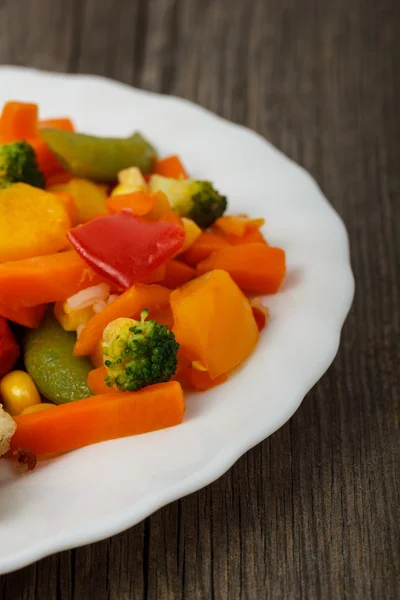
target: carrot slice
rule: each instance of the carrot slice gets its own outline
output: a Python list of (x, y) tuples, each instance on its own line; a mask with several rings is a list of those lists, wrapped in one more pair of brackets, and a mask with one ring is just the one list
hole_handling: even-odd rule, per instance
[(20, 140), (25, 140), (34, 148), (39, 168), (44, 174), (46, 179), (52, 176), (56, 173), (65, 172), (61, 164), (51, 152), (46, 144), (40, 137), (40, 133), (38, 127), (53, 127), (69, 131), (73, 131), (74, 127), (69, 119), (52, 119), (38, 122), (38, 105), (31, 103), (25, 103), (16, 101), (12, 101), (5, 104), (0, 119), (0, 143), (7, 143)]
[[(146, 221), (159, 221), (172, 223), (177, 225), (184, 229), (184, 225), (180, 216), (171, 209), (171, 206), (166, 195), (160, 191), (154, 193), (144, 192), (137, 192), (140, 194), (146, 195), (150, 197), (153, 204), (150, 210), (143, 215), (137, 215), (139, 220), (141, 216)], [(133, 213), (135, 211), (134, 205), (132, 206)], [(118, 206), (117, 201), (115, 201), (115, 206)]]
[(20, 448), (29, 449), (37, 455), (72, 450), (83, 446), (117, 438), (140, 434), (176, 425), (182, 422), (185, 406), (182, 388), (178, 382), (173, 381), (146, 387), (138, 392), (120, 393), (112, 392), (65, 404), (43, 411), (15, 417), (17, 429), (11, 440), (12, 451)]
[(96, 395), (107, 393), (111, 392), (110, 387), (106, 386), (105, 378), (107, 375), (107, 371), (104, 365), (90, 371), (88, 377), (87, 382), (89, 387), (95, 396)]
[(239, 237), (243, 236), (247, 232), (253, 230), (258, 229), (264, 225), (265, 221), (264, 218), (250, 219), (246, 216), (234, 215), (230, 215), (226, 216), (223, 216), (217, 219), (214, 226), (220, 229), (227, 234), (233, 235)]
[(193, 390), (200, 391), (205, 391), (213, 388), (226, 382), (228, 378), (228, 375), (224, 373), (212, 379), (207, 371), (201, 371), (190, 366), (190, 363), (183, 358), (179, 358), (178, 367), (174, 380), (179, 381), (184, 390), (193, 391)]
[(149, 319), (151, 319), (158, 322), (158, 323), (166, 325), (168, 328), (172, 330), (174, 322), (171, 306), (169, 305), (158, 311), (152, 311), (149, 315)]
[(227, 374), (223, 374), (213, 379), (212, 379), (207, 371), (201, 371), (190, 367), (189, 374), (189, 379), (192, 385), (196, 390), (201, 391), (205, 391), (212, 388), (222, 384), (226, 382), (228, 378)]
[(3, 305), (0, 305), (0, 315), (11, 321), (30, 328), (37, 328), (39, 325), (43, 317), (46, 310), (46, 304), (29, 307), (11, 307)]
[(180, 259), (192, 266), (196, 266), (199, 262), (204, 260), (214, 252), (221, 250), (221, 249), (229, 246), (229, 243), (221, 237), (209, 232), (203, 232), (190, 247), (187, 251), (180, 255)]
[(31, 103), (26, 103), (15, 101), (10, 101), (5, 104), (0, 119), (0, 139), (2, 143), (7, 143), (19, 140), (27, 140), (37, 136), (38, 105)]
[(16, 307), (31, 307), (40, 304), (64, 300), (82, 289), (101, 282), (101, 280), (74, 251), (67, 251), (58, 253), (16, 261), (5, 262), (0, 264), (0, 305)]
[(155, 269), (148, 275), (143, 279), (140, 281), (148, 285), (154, 283), (159, 283), (164, 281), (166, 273), (166, 262)]
[(184, 229), (184, 227), (183, 222), (181, 217), (171, 209), (166, 213), (161, 216), (160, 215), (159, 221), (173, 224), (177, 225), (183, 229)]
[(34, 148), (39, 169), (45, 174), (46, 181), (53, 177), (56, 173), (64, 173), (65, 170), (58, 159), (54, 156), (43, 139), (37, 136), (28, 140), (29, 144)]
[(39, 120), (39, 128), (45, 128), (60, 129), (66, 131), (74, 132), (75, 130), (74, 124), (72, 122), (69, 118), (49, 118), (51, 119)]
[(81, 333), (74, 347), (74, 352), (75, 356), (88, 355), (92, 353), (101, 337), (106, 326), (112, 321), (120, 317), (128, 317), (137, 318), (145, 307), (150, 311), (157, 311), (168, 305), (171, 291), (164, 287), (159, 285), (152, 285), (138, 284), (130, 288), (100, 312), (90, 319)]
[(232, 246), (221, 250), (198, 264), (196, 270), (199, 275), (217, 269), (221, 269), (228, 272), (232, 278), (243, 291), (264, 294), (271, 294), (277, 292), (284, 278), (286, 270), (285, 259), (285, 254), (282, 249), (270, 247), (259, 243), (255, 243), (237, 246)]
[(127, 208), (131, 209), (135, 215), (143, 216), (149, 213), (153, 208), (155, 204), (155, 195), (145, 191), (139, 191), (132, 193), (115, 195), (108, 198), (106, 204), (107, 208), (111, 213), (115, 213)]
[(246, 232), (241, 236), (226, 233), (221, 229), (212, 225), (211, 229), (212, 233), (225, 240), (228, 244), (233, 245), (240, 245), (259, 242), (268, 245), (265, 239), (259, 229), (251, 229)]
[(162, 176), (177, 179), (186, 179), (188, 176), (186, 171), (180, 159), (177, 155), (172, 155), (156, 162), (155, 169), (155, 173)]
[(91, 351), (89, 358), (95, 370), (99, 367), (103, 366), (103, 358), (102, 343), (102, 339), (100, 338), (97, 343), (92, 352)]
[(177, 260), (171, 259), (165, 263), (165, 276), (163, 280), (163, 284), (167, 287), (173, 289), (182, 285), (186, 283), (192, 279), (196, 276), (196, 271), (191, 267)]

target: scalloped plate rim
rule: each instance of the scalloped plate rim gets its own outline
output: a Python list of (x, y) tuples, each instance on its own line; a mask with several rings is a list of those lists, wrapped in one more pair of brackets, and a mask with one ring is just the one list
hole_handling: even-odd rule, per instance
[(292, 396), (290, 404), (280, 418), (276, 418), (272, 427), (264, 424), (259, 424), (250, 431), (245, 431), (242, 438), (219, 451), (210, 462), (178, 482), (164, 488), (162, 493), (156, 492), (147, 495), (140, 501), (108, 515), (106, 519), (97, 519), (90, 529), (66, 531), (47, 537), (40, 542), (28, 545), (25, 549), (0, 558), (0, 575), (23, 567), (41, 558), (57, 552), (99, 541), (133, 526), (166, 504), (200, 489), (215, 480), (228, 470), (244, 453), (270, 435), (287, 422), (300, 405), (305, 395), (326, 371), (337, 353), (342, 326), (350, 308), (354, 293), (354, 280), (350, 266), (348, 237), (343, 223), (307, 171), (295, 163), (258, 134), (246, 127), (223, 118), (183, 98), (168, 96), (134, 88), (126, 84), (96, 75), (55, 73), (22, 67), (0, 66), (0, 78), (17, 73), (21, 76), (26, 74), (53, 79), (70, 80), (106, 85), (117, 94), (122, 90), (131, 94), (176, 104), (179, 111), (179, 105), (184, 105), (199, 114), (203, 120), (213, 119), (247, 135), (264, 143), (291, 169), (296, 169), (309, 179), (308, 183), (314, 185), (319, 195), (319, 199), (324, 201), (330, 210), (330, 217), (335, 219), (341, 224), (344, 234), (342, 242), (345, 252), (341, 258), (342, 270), (343, 300), (341, 310), (337, 317), (335, 330), (331, 332), (330, 345), (319, 368), (303, 380), (297, 387), (297, 392)]

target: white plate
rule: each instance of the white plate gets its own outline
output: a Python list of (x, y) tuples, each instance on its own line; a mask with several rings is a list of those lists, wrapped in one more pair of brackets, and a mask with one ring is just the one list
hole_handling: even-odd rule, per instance
[(270, 243), (283, 247), (287, 252), (288, 275), (282, 291), (268, 299), (272, 317), (256, 350), (247, 363), (226, 384), (206, 393), (188, 397), (184, 423), (177, 427), (145, 435), (112, 441), (78, 450), (51, 462), (41, 463), (33, 473), (17, 478), (8, 470), (7, 461), (0, 461), (0, 573), (11, 571), (52, 553), (103, 539), (134, 525), (163, 505), (196, 490), (218, 478), (245, 452), (284, 424), (299, 406), (304, 396), (328, 368), (338, 349), (341, 328), (352, 301), (354, 285), (349, 259), (348, 239), (344, 225), (309, 175), (255, 133), (226, 121), (184, 100), (140, 91), (99, 77), (52, 74), (18, 68), (0, 67), (0, 105), (12, 98), (39, 103), (42, 117), (70, 115), (80, 131), (122, 137), (138, 128), (155, 143), (161, 154), (179, 153), (193, 176), (212, 180), (229, 197), (229, 210), (266, 218), (265, 234)]

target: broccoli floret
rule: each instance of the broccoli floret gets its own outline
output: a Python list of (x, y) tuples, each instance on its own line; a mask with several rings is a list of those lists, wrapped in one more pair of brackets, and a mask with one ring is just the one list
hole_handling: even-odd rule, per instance
[(29, 144), (24, 141), (20, 141), (7, 144), (0, 145), (0, 189), (8, 187), (13, 183), (22, 182), (43, 189), (45, 186), (45, 179), (43, 174), (38, 167), (34, 150)]
[(172, 331), (168, 327), (153, 320), (146, 321), (149, 312), (145, 309), (141, 314), (141, 321), (128, 318), (119, 318), (111, 322), (104, 330), (102, 344), (104, 364), (107, 370), (107, 376), (105, 380), (108, 386), (120, 391), (136, 391), (148, 385), (169, 381), (176, 371), (177, 365), (177, 353), (179, 346)]
[[(191, 199), (192, 203), (187, 214), (181, 214), (181, 216), (186, 216), (196, 222), (202, 228), (206, 228), (212, 225), (225, 211), (227, 207), (227, 201), (226, 197), (221, 195), (216, 191), (211, 183), (207, 181), (192, 181), (190, 188), (191, 192)], [(185, 212), (184, 207), (182, 212)]]
[(150, 188), (153, 192), (157, 191), (161, 191), (165, 193), (173, 210), (183, 217), (189, 218), (196, 222), (200, 227), (204, 229), (210, 226), (225, 212), (227, 205), (227, 199), (216, 190), (210, 182), (206, 181), (199, 181), (191, 179), (185, 180), (178, 180), (157, 175), (153, 175), (150, 180)]

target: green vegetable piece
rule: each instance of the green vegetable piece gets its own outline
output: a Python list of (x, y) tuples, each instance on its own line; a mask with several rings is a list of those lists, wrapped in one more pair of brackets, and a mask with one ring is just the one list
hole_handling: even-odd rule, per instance
[(20, 182), (39, 188), (43, 189), (45, 185), (45, 179), (43, 174), (38, 167), (34, 150), (29, 144), (24, 141), (18, 141), (7, 144), (0, 145), (0, 189), (8, 187), (12, 184)]
[(47, 399), (56, 404), (61, 404), (92, 396), (93, 394), (87, 384), (88, 373), (92, 368), (90, 361), (85, 357), (73, 357), (73, 349), (76, 338), (75, 332), (68, 332), (63, 329), (52, 313), (48, 312), (38, 329), (29, 330), (25, 336), (23, 353), (26, 369), (36, 385), (40, 393)]
[(179, 180), (155, 174), (151, 176), (149, 186), (152, 192), (162, 191), (167, 197), (173, 210), (182, 217), (186, 217), (191, 219), (204, 229), (212, 225), (225, 211), (227, 207), (227, 199), (216, 190), (210, 182), (187, 179), (188, 180)]
[(104, 364), (107, 370), (106, 384), (110, 387), (114, 387), (117, 391), (135, 391), (152, 384), (169, 381), (176, 371), (177, 365), (177, 353), (179, 346), (172, 331), (168, 327), (153, 320), (144, 321), (148, 315), (148, 310), (143, 310), (141, 316), (141, 322), (128, 318), (118, 318), (108, 324), (103, 333), (103, 348)]
[(138, 132), (127, 138), (103, 138), (79, 133), (47, 128), (42, 128), (39, 133), (52, 152), (69, 172), (80, 178), (85, 178), (100, 182), (111, 183), (117, 180), (118, 171), (129, 167), (136, 166), (144, 173), (152, 172), (156, 152), (152, 145)]

